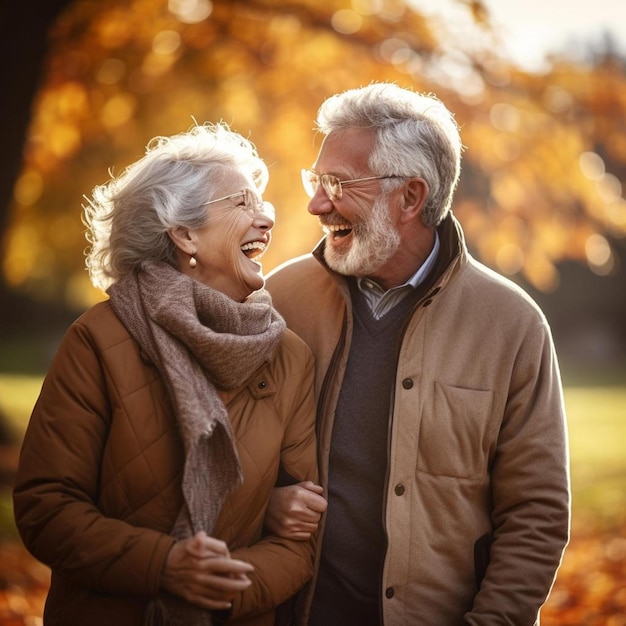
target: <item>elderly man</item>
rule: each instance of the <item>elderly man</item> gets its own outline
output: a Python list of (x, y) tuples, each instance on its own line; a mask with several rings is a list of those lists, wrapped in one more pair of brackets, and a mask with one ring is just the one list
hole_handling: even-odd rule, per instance
[(314, 626), (385, 626), (534, 625), (548, 595), (569, 536), (570, 499), (566, 423), (559, 369), (549, 327), (539, 307), (519, 288), (470, 257), (451, 206), (460, 171), (462, 145), (455, 120), (440, 100), (389, 84), (375, 84), (333, 96), (321, 105), (316, 124), (325, 137), (313, 169), (303, 171), (303, 184), (311, 199), (307, 210), (317, 218), (326, 235), (312, 254), (285, 264), (270, 275), (268, 283), (275, 305), (290, 325), (311, 347), (317, 359), (318, 432), (321, 487), (308, 482), (275, 490), (267, 522), (296, 537), (314, 532), (321, 517), (315, 577), (299, 603), (298, 623)]

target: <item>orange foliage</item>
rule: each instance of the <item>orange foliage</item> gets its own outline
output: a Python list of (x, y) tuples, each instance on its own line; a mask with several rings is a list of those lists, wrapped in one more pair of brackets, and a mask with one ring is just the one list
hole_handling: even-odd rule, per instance
[[(266, 270), (295, 255), (309, 251), (322, 234), (306, 210), (306, 197), (299, 184), (299, 168), (309, 166), (316, 154), (316, 140), (312, 130), (317, 107), (331, 93), (386, 79), (423, 91), (434, 92), (455, 112), (467, 150), (455, 210), (466, 226), (468, 243), (483, 261), (504, 273), (522, 275), (536, 287), (547, 292), (558, 287), (558, 263), (571, 258), (587, 262), (597, 274), (616, 272), (610, 239), (626, 235), (626, 208), (620, 181), (626, 174), (626, 78), (619, 63), (609, 55), (589, 67), (557, 60), (549, 74), (526, 74), (498, 57), (487, 13), (481, 0), (458, 0), (457, 9), (465, 14), (464, 33), (452, 30), (459, 20), (446, 22), (416, 10), (404, 0), (369, 2), (300, 0), (278, 3), (262, 0), (179, 3), (162, 0), (113, 0), (103, 3), (75, 0), (60, 18), (52, 35), (52, 50), (34, 110), (22, 175), (17, 182), (3, 268), (7, 283), (83, 307), (102, 296), (90, 289), (83, 265), (80, 216), (82, 195), (106, 180), (108, 169), (118, 172), (141, 155), (150, 137), (180, 132), (197, 122), (224, 120), (254, 141), (272, 172), (267, 196), (278, 208), (274, 244), (265, 258)], [(72, 222), (68, 237), (59, 237), (55, 224)], [(590, 254), (590, 236), (595, 250), (606, 249), (606, 255)]]
[(585, 527), (579, 526), (575, 530), (550, 597), (541, 612), (543, 626), (626, 626), (626, 540), (624, 532), (625, 528), (599, 529), (591, 525)]
[[(550, 597), (541, 612), (541, 626), (626, 626), (626, 528), (595, 527), (588, 524), (575, 529)], [(49, 583), (49, 570), (31, 557), (19, 543), (0, 543), (0, 623), (4, 626), (34, 626), (39, 624)]]

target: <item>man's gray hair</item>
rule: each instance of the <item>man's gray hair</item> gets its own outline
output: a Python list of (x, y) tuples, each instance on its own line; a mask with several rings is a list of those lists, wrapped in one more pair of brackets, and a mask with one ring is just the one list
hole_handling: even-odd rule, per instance
[[(435, 227), (445, 218), (450, 209), (460, 173), (462, 144), (457, 123), (451, 113), (437, 97), (431, 94), (421, 94), (392, 83), (374, 83), (364, 87), (350, 90), (330, 97), (320, 107), (317, 118), (317, 129), (325, 135), (353, 128), (365, 128), (376, 130), (376, 143), (369, 160), (370, 167), (376, 175), (399, 175), (405, 177), (421, 177), (427, 182), (429, 191), (422, 215), (422, 220), (427, 226)], [(394, 182), (386, 181), (390, 188)]]

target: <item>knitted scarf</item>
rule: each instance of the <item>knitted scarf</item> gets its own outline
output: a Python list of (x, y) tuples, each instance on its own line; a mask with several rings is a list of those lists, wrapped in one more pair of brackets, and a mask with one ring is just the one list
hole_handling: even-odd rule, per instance
[[(140, 271), (127, 275), (108, 289), (112, 307), (140, 348), (159, 370), (172, 402), (184, 446), (185, 456), (182, 484), (184, 504), (171, 534), (178, 539), (187, 539), (202, 529), (210, 536), (226, 495), (241, 484), (242, 477), (229, 417), (216, 388), (231, 389), (243, 384), (274, 352), (285, 329), (285, 322), (273, 308), (269, 294), (264, 290), (255, 292), (243, 303), (238, 303), (227, 296), (181, 273), (166, 263), (145, 262)], [(163, 592), (159, 600), (150, 603), (146, 624), (201, 626), (211, 625), (210, 613)]]

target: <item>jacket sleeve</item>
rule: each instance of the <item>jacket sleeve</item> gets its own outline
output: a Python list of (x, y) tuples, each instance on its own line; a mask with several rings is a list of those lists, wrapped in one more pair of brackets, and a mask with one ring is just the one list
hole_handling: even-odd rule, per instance
[(173, 541), (169, 536), (146, 528), (135, 527), (121, 520), (106, 517), (97, 507), (102, 457), (107, 437), (112, 404), (116, 402), (98, 351), (86, 327), (78, 322), (71, 327), (62, 342), (45, 379), (24, 438), (13, 496), (15, 520), (24, 544), (35, 557), (62, 576), (90, 588), (108, 592), (151, 594), (157, 593), (160, 573)]
[[(233, 618), (241, 617), (270, 610), (297, 593), (312, 576), (313, 570), (314, 538), (308, 541), (294, 541), (267, 534), (261, 541), (249, 547), (232, 551), (232, 556), (250, 563), (254, 566), (253, 585), (241, 594), (240, 600), (233, 602)], [(289, 379), (289, 387), (295, 390), (289, 399), (279, 390), (281, 409), (287, 412), (288, 417), (281, 450), (281, 464), (285, 472), (297, 481), (317, 480), (314, 387), (314, 365), (313, 358), (308, 348), (301, 344), (301, 349), (305, 354), (305, 366), (300, 380)], [(295, 366), (291, 371), (292, 378), (296, 370)]]
[(484, 560), (486, 568), (471, 611), (465, 615), (465, 624), (473, 625), (536, 624), (540, 607), (547, 599), (569, 537), (570, 493), (566, 419), (559, 370), (549, 329), (545, 324), (528, 332), (516, 359), (492, 468), (493, 536), (487, 538), (474, 557), (479, 561)]

